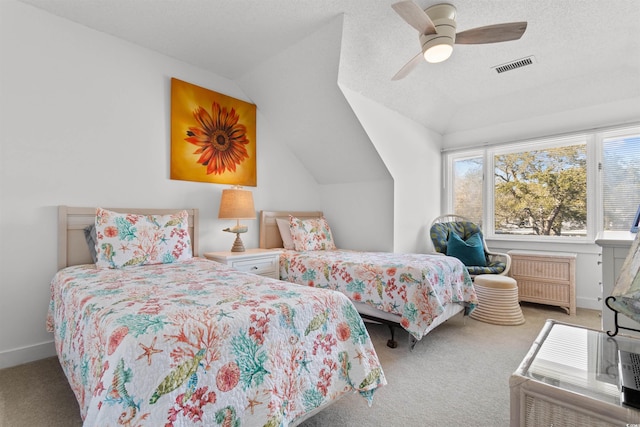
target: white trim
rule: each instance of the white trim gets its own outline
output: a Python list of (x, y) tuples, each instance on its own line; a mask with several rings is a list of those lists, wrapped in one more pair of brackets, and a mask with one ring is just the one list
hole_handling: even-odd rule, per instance
[(499, 147), (503, 145), (525, 143), (533, 141), (567, 137), (572, 135), (600, 133), (607, 132), (623, 134), (629, 130), (640, 126), (640, 122), (634, 122), (604, 127), (597, 127), (549, 135), (538, 138), (530, 138), (505, 142), (490, 143), (485, 141), (477, 144), (455, 147), (441, 149), (441, 153), (444, 154), (451, 152), (464, 152), (476, 149), (482, 150), (494, 147)]
[(55, 346), (53, 341), (48, 341), (28, 346), (11, 349), (0, 352), (0, 369), (2, 369), (27, 363), (46, 358), (51, 357), (56, 355)]

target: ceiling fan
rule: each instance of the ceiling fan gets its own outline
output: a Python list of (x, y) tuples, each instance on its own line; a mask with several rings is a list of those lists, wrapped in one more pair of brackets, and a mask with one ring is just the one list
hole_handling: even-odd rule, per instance
[(391, 80), (398, 80), (404, 78), (424, 59), (428, 62), (433, 63), (441, 62), (449, 58), (453, 50), (453, 44), (480, 44), (493, 43), (516, 40), (522, 36), (527, 27), (527, 22), (518, 22), (498, 24), (475, 28), (456, 33), (456, 8), (450, 4), (437, 4), (424, 10), (411, 0), (394, 3), (391, 7), (410, 25), (419, 31), (419, 42), (423, 50), (401, 68)]

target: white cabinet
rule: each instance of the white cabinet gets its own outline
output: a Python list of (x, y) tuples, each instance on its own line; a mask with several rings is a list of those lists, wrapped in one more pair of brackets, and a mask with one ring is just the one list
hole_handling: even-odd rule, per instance
[(272, 278), (279, 279), (279, 258), (282, 251), (270, 249), (248, 249), (243, 252), (233, 252), (229, 251), (215, 252), (210, 252), (203, 254), (206, 258), (232, 267), (238, 270)]
[[(635, 237), (634, 233), (618, 231), (606, 231), (598, 234), (595, 243), (602, 247), (602, 327), (604, 331), (610, 331), (615, 331), (614, 314), (605, 304), (605, 299), (612, 294), (615, 283)], [(640, 329), (640, 324), (637, 323), (623, 315), (618, 315), (618, 325), (625, 327)], [(630, 335), (640, 336), (640, 333), (623, 329), (619, 333)]]

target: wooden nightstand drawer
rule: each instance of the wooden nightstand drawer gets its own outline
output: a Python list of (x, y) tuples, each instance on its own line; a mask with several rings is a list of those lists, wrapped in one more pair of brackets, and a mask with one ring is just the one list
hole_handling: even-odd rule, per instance
[(279, 258), (282, 251), (267, 249), (248, 249), (243, 252), (232, 252), (228, 251), (222, 252), (211, 252), (203, 254), (206, 258), (232, 267), (238, 270), (263, 276), (272, 278), (279, 279)]

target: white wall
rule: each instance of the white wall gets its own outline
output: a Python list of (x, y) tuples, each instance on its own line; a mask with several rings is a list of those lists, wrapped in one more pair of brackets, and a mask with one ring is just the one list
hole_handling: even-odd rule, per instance
[(320, 186), (321, 200), (324, 214), (330, 221), (331, 228), (338, 247), (354, 250), (394, 252), (394, 246), (394, 215), (394, 184), (392, 180), (379, 180), (335, 185), (329, 184)]
[(637, 123), (640, 116), (640, 97), (631, 97), (626, 99), (594, 105), (588, 105), (576, 110), (568, 110), (540, 115), (533, 115), (523, 120), (506, 121), (498, 125), (486, 127), (480, 126), (474, 129), (447, 134), (443, 136), (443, 147), (451, 149), (462, 147), (475, 146), (486, 143), (491, 144), (524, 140), (566, 133), (630, 123)]
[[(64, 204), (74, 206), (199, 208), (201, 215), (200, 252), (230, 249), (234, 236), (220, 230), (232, 224), (216, 219), (222, 185), (170, 180), (170, 78), (175, 77), (244, 100), (252, 101), (234, 82), (57, 17), (22, 3), (3, 0), (0, 4), (0, 49), (2, 61), (0, 84), (0, 368), (26, 362), (54, 354), (51, 335), (44, 329), (49, 296), (49, 283), (56, 271), (56, 238), (57, 205)], [(258, 186), (253, 190), (256, 209), (275, 209), (291, 202), (291, 192), (296, 193), (295, 203), (286, 207), (301, 209), (320, 209), (321, 196), (318, 185), (288, 148), (258, 107), (257, 140)], [(247, 222), (250, 231), (243, 238), (246, 247), (258, 247), (257, 220)]]
[(427, 252), (431, 250), (428, 230), (431, 220), (440, 214), (441, 165), (440, 154), (441, 136), (417, 123), (341, 85), (344, 94), (388, 168), (394, 180), (394, 252)]
[[(359, 250), (393, 250), (394, 193), (393, 182), (384, 163), (338, 87), (338, 77), (343, 18), (339, 16), (314, 33), (266, 61), (239, 79), (238, 83), (251, 97), (268, 120), (287, 132), (280, 133), (282, 140), (301, 161), (317, 181), (320, 194), (317, 204), (328, 218), (338, 247)], [(275, 208), (279, 210), (291, 210), (298, 194), (290, 192), (290, 188), (284, 187), (280, 190), (290, 195), (289, 201)], [(288, 163), (279, 161), (280, 167), (287, 171)]]

